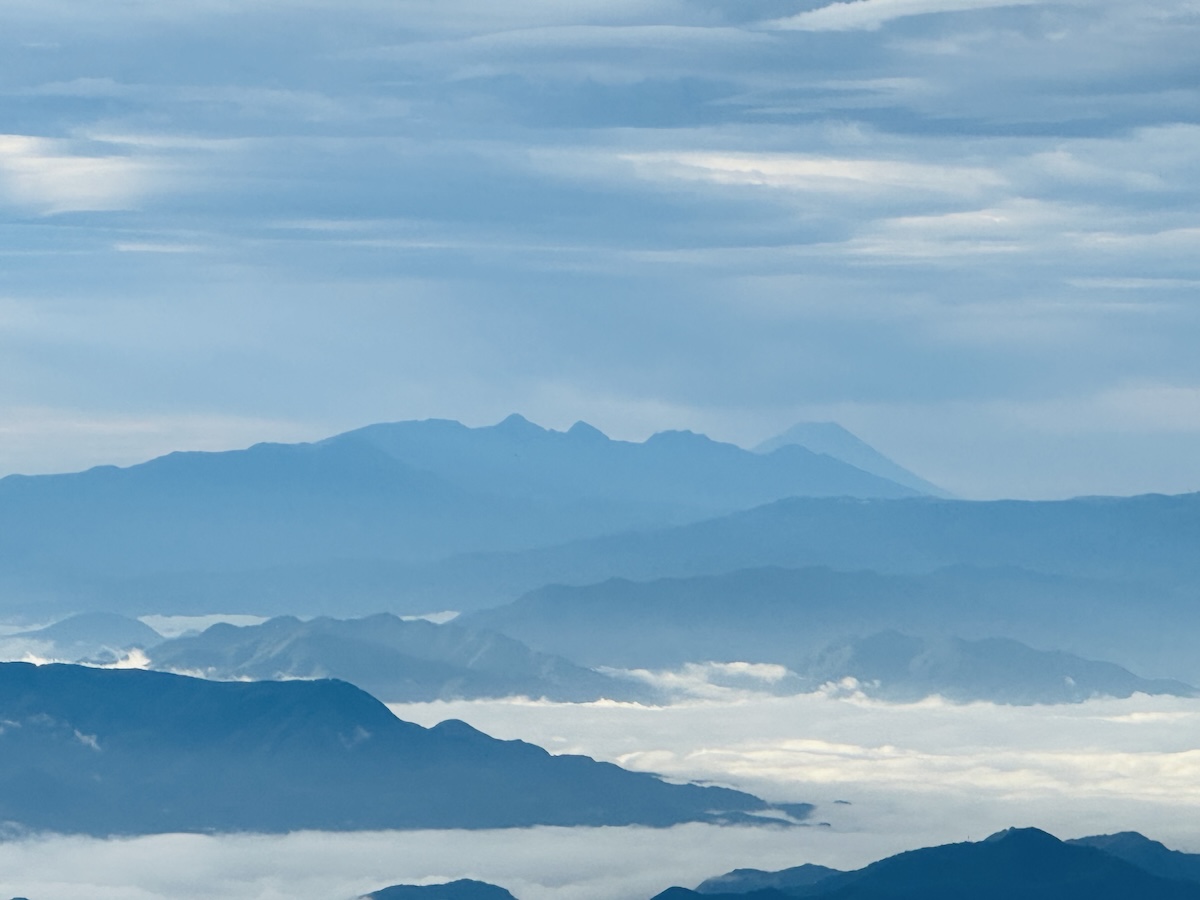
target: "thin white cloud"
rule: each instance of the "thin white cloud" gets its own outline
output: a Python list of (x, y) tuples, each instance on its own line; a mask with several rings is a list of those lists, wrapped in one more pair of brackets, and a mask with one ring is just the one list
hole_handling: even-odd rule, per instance
[(938, 13), (952, 13), (1013, 6), (1036, 5), (1044, 0), (847, 0), (847, 2), (837, 2), (790, 17), (769, 22), (768, 27), (783, 30), (823, 31), (874, 30), (897, 18)]
[(931, 165), (907, 160), (842, 158), (803, 155), (697, 152), (653, 152), (624, 154), (620, 158), (629, 163), (644, 177), (657, 180), (670, 179), (701, 181), (725, 185), (758, 186), (790, 190), (834, 193), (892, 191), (932, 192), (941, 195), (971, 195), (1003, 186), (1006, 180), (998, 173), (985, 167)]
[(41, 214), (81, 211), (109, 211), (135, 208), (147, 196), (166, 186), (168, 174), (165, 164), (159, 161), (118, 155), (93, 155), (73, 151), (70, 142), (30, 136), (9, 134), (0, 136), (0, 204), (32, 210)]

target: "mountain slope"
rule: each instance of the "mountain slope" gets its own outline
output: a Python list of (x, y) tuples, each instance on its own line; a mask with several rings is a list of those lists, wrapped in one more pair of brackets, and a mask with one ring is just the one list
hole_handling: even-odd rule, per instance
[(279, 617), (255, 626), (214, 625), (198, 635), (182, 637), (163, 642), (149, 651), (150, 667), (225, 680), (245, 679), (336, 678), (353, 683), (386, 702), (418, 702), (446, 699), (524, 695), (566, 701), (646, 699), (647, 692), (633, 683), (617, 680), (550, 655), (535, 652), (509, 637), (448, 624), (402, 620), (387, 613), (356, 620), (319, 619), (303, 622), (293, 617)]
[(1095, 900), (1199, 900), (1200, 885), (1161, 878), (1093, 847), (1068, 844), (1038, 829), (1009, 829), (980, 842), (946, 845), (907, 852), (879, 861), (857, 871), (831, 875), (812, 885), (770, 889), (752, 893), (702, 894), (675, 887), (657, 896), (656, 900), (715, 900), (721, 898), (776, 900), (787, 897), (820, 900), (960, 900), (966, 896), (976, 900)]
[(246, 683), (214, 682), (155, 672), (5, 662), (0, 673), (0, 821), (28, 829), (101, 835), (187, 832), (522, 827), (532, 825), (668, 825), (686, 821), (751, 820), (768, 805), (747, 794), (725, 789), (673, 784), (579, 756), (553, 756), (526, 742), (494, 740), (461, 722), (448, 721), (429, 729), (397, 719), (381, 702), (349, 684), (332, 680)]
[(1190, 854), (1168, 849), (1162, 844), (1135, 832), (1123, 832), (1116, 834), (1091, 836), (1068, 841), (1068, 843), (1096, 848), (1137, 866), (1160, 877), (1200, 883), (1200, 854)]

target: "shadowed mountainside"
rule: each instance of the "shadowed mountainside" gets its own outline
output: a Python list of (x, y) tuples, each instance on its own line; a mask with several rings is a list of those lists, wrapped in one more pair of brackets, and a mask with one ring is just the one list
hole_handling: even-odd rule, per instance
[(1068, 841), (1068, 843), (1092, 847), (1124, 860), (1161, 877), (1200, 883), (1200, 854), (1191, 854), (1169, 849), (1159, 842), (1150, 839), (1136, 832), (1123, 832), (1115, 834), (1091, 836)]
[(916, 850), (890, 857), (855, 871), (831, 874), (811, 884), (722, 893), (702, 893), (674, 887), (656, 896), (655, 900), (733, 900), (782, 900), (786, 898), (812, 898), (816, 900), (960, 900), (966, 896), (978, 900), (1096, 900), (1199, 900), (1200, 884), (1165, 879), (1096, 848), (1063, 842), (1037, 828), (1009, 829), (980, 842), (954, 844)]
[(694, 889), (697, 894), (741, 894), (772, 889), (782, 890), (813, 885), (832, 875), (841, 874), (840, 870), (812, 864), (804, 864), (799, 866), (777, 871), (766, 871), (755, 869), (737, 869), (725, 874), (707, 879)]
[(728, 789), (674, 784), (580, 756), (554, 756), (526, 742), (496, 740), (456, 720), (427, 729), (398, 719), (378, 700), (348, 684), (334, 680), (242, 683), (216, 682), (156, 672), (5, 662), (0, 673), (0, 821), (25, 829), (101, 835), (194, 832), (520, 827), (534, 825), (669, 825), (682, 822), (767, 821), (756, 815), (773, 809), (753, 796)]

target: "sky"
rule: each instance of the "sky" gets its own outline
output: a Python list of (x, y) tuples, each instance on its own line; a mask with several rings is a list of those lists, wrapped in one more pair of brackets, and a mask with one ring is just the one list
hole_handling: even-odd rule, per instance
[(836, 420), (905, 466), (965, 498), (1200, 491), (1200, 4), (1195, 0), (738, 0), (488, 0), (171, 0), (97, 4), (74, 0), (0, 0), (0, 473), (70, 471), (99, 463), (131, 463), (174, 449), (226, 449), (265, 440), (309, 440), (376, 421), (440, 417), (487, 425), (515, 411), (554, 429), (582, 419), (621, 439), (682, 427), (750, 446), (802, 420)]

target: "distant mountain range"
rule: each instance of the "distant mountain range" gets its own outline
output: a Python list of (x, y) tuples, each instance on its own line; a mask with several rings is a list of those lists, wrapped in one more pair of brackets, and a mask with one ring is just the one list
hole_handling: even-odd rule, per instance
[[(772, 616), (752, 604), (765, 601), (746, 590), (736, 605), (720, 601), (710, 610), (691, 597), (653, 596), (654, 585), (609, 585), (609, 595), (594, 590), (576, 591), (579, 600), (562, 599), (563, 590), (540, 592), (558, 597), (549, 608), (502, 609), (466, 617), (466, 624), (407, 621), (386, 613), (354, 620), (278, 618), (256, 625), (214, 624), (201, 633), (165, 639), (138, 621), (112, 615), (82, 614), (44, 629), (0, 640), (0, 652), (59, 661), (113, 662), (137, 651), (139, 663), (157, 670), (221, 680), (278, 680), (335, 678), (348, 681), (389, 703), (524, 696), (570, 703), (603, 699), (660, 703), (680, 699), (680, 692), (613, 668), (664, 669), (691, 662), (767, 662), (786, 666), (791, 674), (768, 685), (753, 685), (780, 695), (836, 687), (891, 701), (913, 701), (936, 694), (957, 702), (984, 701), (1013, 704), (1080, 702), (1097, 696), (1128, 697), (1134, 693), (1197, 696), (1198, 690), (1180, 681), (1140, 678), (1116, 664), (1088, 660), (1060, 651), (1035, 650), (1012, 639), (965, 640), (952, 637), (917, 637), (890, 631), (833, 642), (814, 653), (804, 653), (812, 632), (829, 628), (829, 610), (844, 610), (843, 629), (867, 621), (861, 610), (837, 601), (823, 603), (824, 615), (784, 605)], [(469, 624), (482, 619), (519, 632), (525, 629), (539, 645), (557, 648), (554, 653), (534, 651), (516, 639)], [(558, 652), (578, 653), (603, 671), (574, 664)], [(796, 587), (806, 573), (759, 573), (792, 577)], [(777, 598), (765, 598), (768, 605), (780, 606)], [(52, 642), (48, 635), (72, 638)]]
[[(172, 586), (212, 577), (228, 597), (231, 573), (266, 571), (233, 593), (237, 603), (270, 603), (259, 589), (297, 567), (303, 573), (290, 579), (320, 593), (320, 606), (301, 609), (281, 598), (274, 612), (334, 611), (346, 568), (424, 564), (462, 553), (516, 550), (624, 531), (685, 523), (791, 496), (907, 497), (919, 491), (792, 444), (764, 456), (690, 432), (662, 432), (641, 443), (611, 440), (583, 422), (564, 432), (550, 431), (513, 415), (497, 425), (478, 429), (440, 420), (375, 425), (310, 444), (260, 444), (246, 450), (217, 453), (181, 452), (123, 469), (107, 466), (73, 474), (0, 478), (0, 590), (10, 610), (101, 608), (142, 613), (145, 608), (130, 608), (146, 591), (159, 598), (157, 612), (172, 604)], [(333, 567), (339, 575), (314, 584), (313, 568)], [(374, 596), (359, 611), (387, 608)]]
[(948, 567), (1017, 568), (1044, 574), (1123, 583), (1134, 600), (1143, 588), (1189, 591), (1200, 583), (1200, 493), (1174, 496), (1150, 495), (1125, 498), (1083, 498), (1061, 501), (961, 501), (921, 498), (902, 500), (794, 498), (690, 525), (573, 542), (519, 553), (481, 555), (418, 569), (397, 581), (406, 590), (423, 591), (434, 609), (452, 595), (472, 597), (476, 606), (492, 604), (547, 584), (588, 585), (614, 577), (638, 580), (720, 574), (744, 568), (827, 566), (835, 569), (917, 574)]
[[(0, 669), (0, 819), (10, 828), (104, 835), (192, 832), (523, 827), (533, 825), (670, 825), (683, 822), (778, 822), (774, 807), (750, 795), (728, 789), (675, 784), (579, 756), (553, 756), (527, 742), (495, 740), (461, 722), (448, 721), (429, 729), (397, 719), (379, 700), (340, 681), (216, 682), (155, 672), (5, 662)], [(809, 806), (786, 807), (792, 816), (807, 814)]]
[[(1012, 676), (1019, 680), (1076, 677), (1079, 690), (1121, 694), (1134, 689), (1131, 674), (1097, 668), (1084, 659), (1110, 659), (1189, 681), (1200, 676), (1193, 639), (1200, 631), (1200, 611), (1183, 595), (1116, 582), (1043, 575), (1015, 569), (952, 568), (921, 575), (842, 572), (824, 568), (789, 569), (768, 567), (707, 576), (636, 581), (613, 579), (582, 587), (554, 586), (539, 588), (510, 604), (461, 616), (461, 625), (502, 632), (542, 652), (561, 655), (581, 665), (632, 668), (674, 668), (694, 660), (772, 662), (821, 678), (857, 674), (853, 671), (830, 672), (815, 659), (832, 645), (886, 631), (901, 631), (942, 645), (939, 655), (923, 657), (930, 665), (938, 658), (939, 687), (952, 687), (946, 665), (956, 658), (959, 675), (980, 666), (1025, 668), (1036, 656), (1011, 644), (959, 644), (956, 657), (945, 642), (961, 638), (975, 643), (1000, 634), (1034, 646), (1055, 647), (1079, 658), (1039, 656), (1035, 668)], [(871, 654), (847, 657), (866, 681), (875, 678), (884, 648), (876, 646)], [(911, 649), (896, 674), (926, 652)], [(1174, 623), (1169, 630), (1160, 626), (1165, 615)], [(921, 675), (919, 665), (905, 677)]]
[(153, 668), (226, 680), (243, 679), (336, 678), (348, 681), (387, 702), (419, 702), (440, 699), (523, 696), (561, 701), (587, 701), (600, 699), (649, 700), (652, 692), (635, 682), (613, 678), (552, 655), (535, 652), (514, 639), (496, 633), (465, 628), (452, 622), (439, 625), (426, 621), (404, 621), (388, 613), (355, 620), (319, 618), (305, 623), (293, 617), (279, 617), (256, 626), (213, 625), (201, 634), (164, 641), (148, 650), (149, 663)]
[[(1100, 847), (1104, 839), (1092, 838), (1066, 843), (1036, 828), (1010, 829), (979, 842), (954, 844), (917, 850), (893, 856), (852, 872), (812, 872), (816, 879), (800, 878), (790, 882), (781, 872), (771, 885), (771, 873), (754, 872), (742, 877), (736, 872), (705, 883), (703, 892), (671, 887), (654, 900), (779, 900), (790, 897), (820, 900), (1068, 900), (1200, 900), (1200, 883), (1164, 874), (1154, 866), (1142, 867)], [(724, 887), (723, 893), (706, 889), (714, 884)]]
[(935, 694), (956, 702), (985, 701), (1009, 704), (1077, 703), (1099, 696), (1127, 698), (1135, 693), (1194, 697), (1200, 695), (1194, 687), (1175, 680), (1140, 678), (1116, 664), (1083, 659), (1060, 651), (1035, 650), (1012, 639), (991, 638), (975, 641), (919, 638), (892, 631), (834, 644), (800, 669), (811, 686), (853, 679), (857, 689), (879, 699), (909, 703)]
[[(69, 576), (63, 572), (0, 576), (0, 594), (12, 609), (22, 600), (37, 610), (52, 608), (185, 613), (237, 612), (352, 615), (384, 611), (420, 614), (446, 609), (471, 610), (504, 604), (547, 584), (590, 585), (615, 577), (637, 581), (723, 574), (748, 568), (825, 566), (844, 571), (873, 571), (891, 575), (919, 575), (946, 568), (982, 571), (1024, 570), (1030, 580), (1055, 581), (1072, 596), (1091, 589), (1104, 602), (1119, 596), (1127, 614), (1170, 619), (1177, 629), (1162, 636), (1185, 654), (1184, 630), (1197, 628), (1200, 612), (1190, 600), (1200, 585), (1200, 494), (1039, 502), (1007, 501), (792, 499), (685, 526), (611, 535), (515, 552), (468, 554), (414, 566), (392, 559), (323, 560), (320, 552), (308, 563), (222, 572), (145, 574), (134, 577)], [(1034, 643), (1047, 643), (1040, 636), (1001, 631)], [(1095, 649), (1071, 648), (1095, 655)]]

